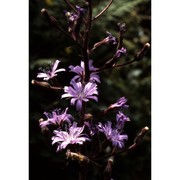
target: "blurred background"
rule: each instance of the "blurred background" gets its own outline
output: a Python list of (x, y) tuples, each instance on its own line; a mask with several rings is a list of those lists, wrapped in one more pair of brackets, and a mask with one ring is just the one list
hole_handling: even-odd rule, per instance
[[(29, 176), (30, 180), (47, 180), (51, 179), (76, 180), (78, 175), (75, 166), (76, 162), (68, 162), (68, 166), (64, 163), (66, 159), (61, 154), (57, 153), (55, 148), (51, 146), (51, 142), (49, 138), (42, 134), (39, 125), (39, 119), (43, 117), (43, 112), (52, 110), (58, 107), (64, 108), (69, 104), (65, 104), (60, 103), (60, 95), (56, 92), (40, 87), (31, 84), (31, 80), (36, 78), (39, 67), (45, 67), (51, 61), (58, 59), (62, 61), (60, 67), (66, 67), (72, 64), (75, 65), (80, 64), (79, 52), (76, 45), (72, 44), (65, 36), (49, 25), (47, 21), (40, 12), (42, 8), (46, 8), (50, 14), (56, 17), (66, 31), (67, 29), (67, 23), (63, 11), (66, 10), (71, 11), (64, 1), (60, 0), (30, 0), (29, 3)], [(116, 157), (113, 166), (112, 178), (115, 180), (151, 180), (151, 51), (150, 49), (142, 61), (126, 66), (112, 70), (105, 71), (100, 73), (101, 81), (99, 88), (100, 95), (98, 104), (92, 103), (92, 111), (102, 110), (112, 103), (116, 102), (118, 98), (124, 96), (128, 99), (129, 109), (124, 113), (129, 116), (131, 121), (126, 123), (125, 130), (129, 137), (128, 145), (132, 144), (134, 138), (142, 127), (148, 126), (150, 129), (143, 142), (133, 151), (128, 153), (124, 153)], [(122, 22), (126, 23), (127, 30), (124, 39), (124, 46), (127, 50), (127, 55), (120, 59), (122, 63), (133, 59), (134, 56), (143, 46), (147, 42), (151, 43), (151, 0), (114, 0), (111, 6), (103, 15), (93, 22), (90, 37), (90, 46), (106, 37), (106, 31), (111, 32), (114, 36), (118, 36), (117, 29), (117, 23)], [(114, 46), (103, 46), (94, 51), (91, 57), (94, 61), (94, 67), (100, 67), (110, 56), (111, 58), (115, 50)], [(107, 5), (108, 1), (103, 1), (97, 0), (93, 2), (93, 15), (96, 15)], [(93, 169), (89, 180), (97, 180), (101, 178), (97, 171)], [(83, 5), (83, 0), (70, 0), (74, 4)]]

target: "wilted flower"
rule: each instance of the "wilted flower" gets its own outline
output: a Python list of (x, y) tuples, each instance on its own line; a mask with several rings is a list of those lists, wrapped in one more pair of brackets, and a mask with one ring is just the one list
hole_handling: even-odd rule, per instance
[[(73, 72), (77, 74), (77, 76), (76, 74), (72, 80), (73, 81), (80, 81), (82, 80), (84, 75), (85, 67), (84, 61), (81, 61), (81, 62), (80, 66), (72, 66), (74, 65), (69, 66), (71, 72)], [(89, 65), (90, 76), (89, 81), (92, 82), (100, 82), (100, 79), (96, 72), (91, 72), (97, 70), (97, 68), (96, 68), (92, 65), (93, 61), (91, 60), (90, 59), (88, 63)]]
[(116, 39), (113, 35), (112, 37), (112, 34), (109, 32), (105, 32), (109, 35), (107, 37), (100, 41), (94, 44), (94, 45), (91, 51), (92, 51), (98, 47), (104, 44), (108, 44), (106, 45), (113, 44), (113, 45), (117, 44)]
[(64, 12), (66, 17), (67, 17), (67, 21), (69, 26), (68, 29), (69, 32), (71, 32), (74, 28), (77, 23), (78, 15), (74, 14), (76, 13), (71, 13), (65, 10)]
[(126, 121), (130, 121), (129, 117), (128, 117), (125, 115), (120, 111), (118, 111), (118, 113), (116, 115), (116, 128), (120, 130), (123, 129), (124, 125)]
[(44, 127), (52, 124), (56, 125), (60, 125), (61, 123), (65, 121), (69, 123), (72, 123), (70, 122), (74, 119), (73, 118), (70, 114), (67, 114), (68, 108), (66, 108), (65, 111), (61, 111), (61, 109), (57, 109), (53, 111), (51, 112), (53, 113), (44, 112), (45, 116), (46, 114), (47, 120), (43, 121), (40, 122), (40, 124), (41, 128), (45, 128)]
[(127, 100), (125, 97), (120, 97), (122, 98), (119, 98), (117, 102), (113, 104), (111, 104), (105, 111), (104, 109), (104, 114), (106, 114), (114, 110), (114, 109), (118, 109), (119, 110), (123, 108), (127, 108), (130, 106), (126, 104)]
[(42, 73), (38, 73), (37, 78), (45, 78), (42, 80), (48, 80), (58, 75), (55, 73), (59, 72), (64, 71), (66, 70), (63, 68), (57, 69), (58, 65), (60, 61), (58, 60), (56, 60), (55, 63), (54, 62), (48, 70), (44, 70), (40, 69), (44, 72)]
[(99, 131), (104, 133), (107, 139), (112, 142), (112, 145), (119, 148), (123, 148), (124, 146), (124, 140), (127, 140), (128, 138), (128, 136), (124, 134), (122, 136), (121, 132), (117, 131), (119, 130), (115, 128), (113, 130), (112, 126), (111, 128), (112, 124), (109, 120), (103, 127), (102, 123), (99, 122), (98, 127)]
[(86, 10), (85, 9), (80, 7), (81, 6), (76, 5), (76, 6), (78, 17), (80, 17), (85, 14)]
[(110, 32), (106, 32), (108, 35), (108, 37), (107, 37), (102, 41), (106, 44), (113, 44), (113, 45), (117, 44), (116, 39), (113, 35), (112, 37), (112, 34)]
[(81, 24), (79, 24), (82, 19), (83, 16), (85, 12), (85, 9), (78, 6), (76, 6), (77, 12), (77, 13), (78, 14), (69, 12), (66, 10), (64, 10), (65, 15), (67, 18), (68, 26), (69, 24), (68, 30), (69, 32), (73, 32), (75, 29), (76, 28), (81, 28), (76, 26), (78, 26)]
[(76, 104), (76, 108), (79, 112), (81, 110), (82, 106), (82, 102), (88, 102), (90, 98), (91, 99), (94, 99), (92, 100), (98, 101), (98, 99), (96, 95), (98, 95), (97, 86), (95, 83), (88, 82), (88, 83), (84, 85), (80, 82), (76, 83), (75, 81), (71, 81), (71, 86), (65, 86), (64, 89), (65, 94), (62, 95), (62, 98), (71, 98), (71, 105), (72, 105)]
[(126, 108), (130, 107), (126, 104), (127, 100), (125, 97), (120, 97), (122, 98), (119, 98), (117, 102), (113, 104), (110, 105), (110, 108)]
[(86, 140), (91, 140), (87, 137), (88, 136), (84, 134), (80, 134), (83, 132), (84, 128), (84, 126), (82, 127), (77, 127), (77, 123), (74, 122), (72, 126), (69, 129), (69, 133), (65, 131), (58, 130), (54, 130), (55, 137), (54, 135), (52, 138), (52, 144), (53, 144), (57, 143), (58, 145), (57, 151), (59, 151), (63, 149), (65, 149), (68, 144), (78, 144), (82, 145)]
[(121, 57), (121, 55), (126, 54), (126, 50), (123, 46), (122, 48), (117, 50), (115, 54), (115, 57), (116, 59)]
[(118, 111), (118, 113), (116, 115), (116, 121), (119, 122), (123, 122), (130, 121), (129, 117), (128, 117), (125, 115), (120, 111)]

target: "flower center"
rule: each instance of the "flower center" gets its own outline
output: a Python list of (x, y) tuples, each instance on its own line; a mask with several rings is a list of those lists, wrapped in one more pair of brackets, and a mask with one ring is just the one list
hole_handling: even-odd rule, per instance
[(79, 97), (77, 98), (82, 100), (84, 97), (84, 93), (83, 92), (79, 92), (78, 96)]

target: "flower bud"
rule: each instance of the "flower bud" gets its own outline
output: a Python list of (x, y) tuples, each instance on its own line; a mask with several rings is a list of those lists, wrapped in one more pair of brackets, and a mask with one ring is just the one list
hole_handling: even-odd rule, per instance
[(147, 126), (143, 128), (143, 130), (142, 128), (140, 132), (136, 137), (134, 141), (135, 144), (139, 144), (142, 140), (145, 135), (149, 129)]
[(44, 7), (41, 11), (41, 12), (46, 18), (51, 25), (57, 26), (57, 21), (55, 17), (49, 15), (46, 9)]
[(144, 56), (147, 52), (147, 51), (150, 46), (150, 44), (148, 43), (146, 43), (141, 50), (137, 53), (136, 52), (135, 59), (136, 61), (140, 61)]
[(109, 158), (107, 164), (107, 165), (103, 173), (104, 175), (104, 179), (107, 180), (111, 180), (112, 170), (113, 159), (111, 158)]

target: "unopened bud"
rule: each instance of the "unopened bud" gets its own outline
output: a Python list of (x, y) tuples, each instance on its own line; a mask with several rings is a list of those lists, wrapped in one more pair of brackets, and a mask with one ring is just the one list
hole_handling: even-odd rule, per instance
[(40, 120), (39, 118), (39, 123), (43, 122), (44, 120), (42, 117)]
[(44, 8), (41, 10), (41, 12), (45, 17), (49, 17), (47, 10)]
[(34, 84), (35, 84), (35, 80), (32, 80), (31, 83)]
[(65, 10), (65, 15), (68, 19), (69, 18), (72, 16), (70, 12), (66, 11)]
[(41, 12), (47, 19), (51, 25), (55, 25), (56, 26), (57, 25), (57, 21), (55, 17), (49, 15), (46, 9), (44, 7), (41, 11)]
[(45, 8), (44, 7), (41, 11), (41, 13), (46, 13), (47, 12)]
[(111, 178), (112, 173), (112, 169), (113, 159), (111, 158), (109, 159), (108, 160), (107, 165), (105, 169), (104, 170), (103, 175), (104, 173), (104, 179), (106, 180), (110, 180)]
[(49, 132), (49, 128), (46, 126), (41, 126), (41, 124), (44, 120), (42, 117), (40, 120), (39, 118), (39, 122), (41, 129), (41, 133), (45, 134), (45, 133)]
[(141, 50), (137, 53), (136, 52), (135, 59), (136, 61), (140, 61), (144, 56), (147, 52), (148, 48), (149, 50), (150, 44), (148, 43), (146, 43)]
[(142, 128), (140, 132), (136, 137), (134, 141), (135, 144), (139, 144), (142, 140), (145, 135), (149, 129), (147, 126), (143, 128), (143, 130)]
[(50, 88), (50, 84), (47, 82), (39, 81), (33, 80), (30, 82), (34, 85), (38, 85), (43, 87)]

